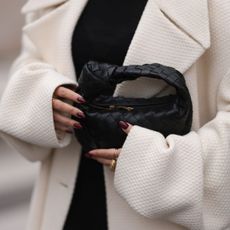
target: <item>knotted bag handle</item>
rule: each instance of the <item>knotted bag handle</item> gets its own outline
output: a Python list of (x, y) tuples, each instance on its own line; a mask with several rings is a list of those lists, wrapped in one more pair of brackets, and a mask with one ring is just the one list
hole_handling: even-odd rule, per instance
[(83, 97), (89, 100), (94, 98), (99, 95), (103, 94), (108, 95), (112, 95), (115, 89), (116, 85), (124, 81), (130, 80), (134, 80), (140, 77), (147, 77), (156, 79), (160, 79), (164, 81), (168, 84), (176, 89), (177, 96), (191, 103), (190, 95), (187, 87), (185, 81), (183, 74), (171, 67), (162, 65), (158, 63), (139, 65), (118, 66), (116, 65), (105, 63), (101, 63), (94, 61), (88, 61), (84, 66), (78, 81), (79, 85), (79, 91)]

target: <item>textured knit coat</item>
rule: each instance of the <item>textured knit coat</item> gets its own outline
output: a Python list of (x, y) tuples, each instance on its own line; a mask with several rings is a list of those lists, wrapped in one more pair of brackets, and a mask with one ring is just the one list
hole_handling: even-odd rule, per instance
[[(191, 132), (184, 136), (170, 135), (165, 138), (158, 132), (135, 125), (127, 136), (119, 156), (115, 173), (104, 167), (109, 230), (178, 230), (182, 229), (203, 230), (230, 230), (230, 33), (229, 23), (230, 19), (230, 0), (169, 0), (149, 0), (145, 8), (125, 58), (124, 64), (140, 64), (156, 62), (171, 66), (184, 73), (192, 99), (194, 111)], [(39, 161), (41, 165), (32, 198), (27, 230), (61, 230), (66, 217), (73, 193), (75, 178), (79, 163), (81, 145), (72, 135), (55, 132), (52, 107), (52, 96), (56, 87), (64, 84), (77, 85), (71, 54), (71, 40), (73, 29), (88, 0), (30, 0), (21, 8), (26, 20), (22, 33), (22, 48), (19, 56), (12, 65), (9, 82), (4, 92), (0, 106), (0, 132), (2, 137), (19, 152), (30, 161)], [(129, 81), (118, 84), (113, 96), (120, 95), (131, 97), (146, 97), (163, 94), (168, 90), (165, 83), (143, 77), (133, 81)]]

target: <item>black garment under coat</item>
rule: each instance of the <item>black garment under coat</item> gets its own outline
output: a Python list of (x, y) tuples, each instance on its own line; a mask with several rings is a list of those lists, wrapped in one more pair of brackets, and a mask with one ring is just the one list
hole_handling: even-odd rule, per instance
[[(141, 16), (147, 1), (148, 0), (89, 0), (78, 21), (74, 30), (72, 41), (72, 55), (77, 77), (79, 76), (83, 66), (87, 61), (92, 60), (122, 65), (129, 46)], [(82, 152), (74, 193), (68, 214), (65, 223), (64, 230), (90, 230), (94, 229), (101, 230), (108, 230), (107, 224), (106, 199), (104, 179), (103, 170), (103, 166), (96, 161), (85, 157)]]

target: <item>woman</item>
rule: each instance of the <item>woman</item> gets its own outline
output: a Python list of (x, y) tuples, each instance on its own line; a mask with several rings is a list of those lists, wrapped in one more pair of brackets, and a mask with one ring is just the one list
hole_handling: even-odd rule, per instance
[[(31, 0), (21, 9), (26, 17), (26, 24), (23, 29), (22, 51), (20, 55), (11, 68), (11, 77), (2, 98), (0, 108), (0, 124), (1, 136), (30, 161), (41, 161), (41, 167), (33, 195), (27, 230), (55, 230), (68, 228), (68, 220), (72, 219), (69, 225), (74, 224), (69, 211), (74, 201), (76, 176), (82, 159), (103, 164), (104, 169), (108, 230), (132, 229), (136, 230), (145, 229), (171, 229), (217, 230), (230, 228), (230, 154), (229, 110), (230, 100), (229, 88), (230, 84), (230, 46), (228, 22), (230, 18), (230, 6), (228, 0), (219, 1), (215, 0), (183, 1), (149, 0), (142, 5), (143, 11), (122, 65), (140, 64), (156, 62), (171, 66), (184, 73), (191, 95), (194, 109), (192, 131), (185, 136), (169, 135), (166, 139), (159, 133), (136, 125), (121, 123), (127, 137), (121, 149), (97, 149), (89, 153), (90, 159), (81, 157), (79, 142), (68, 131), (74, 124), (70, 117), (74, 115), (59, 107), (60, 114), (57, 118), (57, 100), (65, 103), (65, 108), (71, 108), (72, 101), (82, 96), (75, 94), (73, 90), (77, 85), (75, 69), (78, 62), (76, 57), (75, 66), (72, 60), (71, 45), (72, 37), (76, 22), (80, 22), (80, 16), (88, 0)], [(120, 95), (138, 97), (148, 97), (164, 91), (164, 85), (145, 78), (140, 78), (135, 81), (123, 83), (117, 86), (113, 96)], [(117, 155), (116, 167), (114, 172), (107, 167)], [(93, 216), (89, 207), (86, 221), (90, 222)], [(76, 224), (81, 222), (76, 214)], [(115, 10), (119, 18), (119, 12)]]

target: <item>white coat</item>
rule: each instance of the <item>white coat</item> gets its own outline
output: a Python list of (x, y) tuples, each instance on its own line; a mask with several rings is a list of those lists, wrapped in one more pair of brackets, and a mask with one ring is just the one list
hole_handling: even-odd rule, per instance
[[(194, 109), (192, 131), (184, 136), (170, 135), (165, 139), (160, 133), (135, 125), (127, 137), (119, 157), (115, 173), (104, 167), (107, 201), (109, 230), (178, 230), (183, 229), (202, 230), (230, 230), (230, 34), (229, 24), (230, 16), (230, 0), (192, 0), (188, 1), (174, 0), (149, 0), (145, 8), (125, 58), (124, 64), (140, 64), (157, 62), (174, 67), (184, 73), (192, 98)], [(0, 132), (2, 137), (30, 161), (41, 161), (41, 166), (32, 199), (27, 230), (61, 230), (65, 220), (72, 197), (81, 148), (77, 140), (69, 134), (63, 135), (55, 133), (52, 110), (52, 96), (56, 87), (63, 84), (77, 85), (71, 54), (71, 38), (74, 27), (88, 0), (30, 0), (21, 8), (26, 17), (26, 24), (23, 28), (22, 50), (19, 56), (12, 65), (9, 82), (4, 92), (0, 106)], [(155, 80), (144, 78), (122, 83), (117, 86), (114, 95), (121, 95), (133, 97), (147, 97), (163, 92), (166, 85)]]

